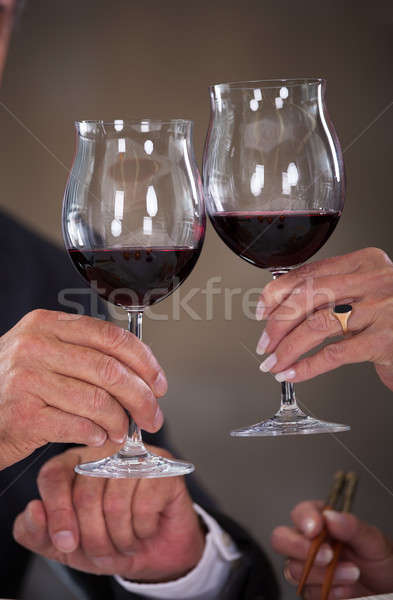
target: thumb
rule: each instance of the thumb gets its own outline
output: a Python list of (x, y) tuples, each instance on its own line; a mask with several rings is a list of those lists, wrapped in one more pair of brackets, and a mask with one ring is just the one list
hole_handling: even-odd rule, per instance
[(391, 548), (387, 539), (377, 528), (362, 521), (352, 514), (329, 510), (325, 510), (323, 514), (325, 518), (327, 527), (329, 532), (334, 539), (344, 542), (348, 546), (360, 557), (364, 559), (383, 560), (391, 555)]

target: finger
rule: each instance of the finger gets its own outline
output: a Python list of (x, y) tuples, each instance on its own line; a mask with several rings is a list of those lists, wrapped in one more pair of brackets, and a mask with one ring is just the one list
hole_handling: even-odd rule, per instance
[(344, 542), (354, 550), (358, 556), (367, 559), (371, 558), (376, 561), (383, 560), (391, 556), (392, 550), (391, 545), (385, 537), (377, 528), (366, 523), (358, 519), (355, 515), (347, 513), (343, 513), (331, 510), (325, 510), (323, 514), (330, 534), (336, 539)]
[(105, 443), (107, 438), (106, 432), (100, 427), (87, 418), (75, 416), (64, 412), (50, 406), (46, 406), (39, 410), (34, 420), (34, 434), (37, 447), (41, 446), (48, 442), (68, 443), (85, 444), (90, 446), (99, 447)]
[(160, 478), (156, 479), (145, 479), (140, 481), (136, 492), (133, 497), (132, 511), (133, 519), (133, 526), (135, 534), (138, 539), (144, 539), (152, 537), (156, 533), (161, 515), (170, 501), (176, 494), (179, 489), (177, 478)]
[(323, 501), (317, 500), (313, 501), (303, 501), (296, 505), (291, 512), (291, 518), (296, 528), (300, 531), (307, 537), (311, 539), (317, 536), (321, 531), (324, 524), (324, 520), (321, 512), (324, 505)]
[[(364, 327), (361, 323), (363, 312), (367, 311), (368, 323), (375, 320), (379, 310), (384, 307), (389, 300), (385, 299), (376, 300), (371, 293), (367, 295), (367, 300), (361, 300), (361, 296), (366, 292), (363, 274), (351, 275), (352, 279), (356, 277), (362, 294), (355, 293), (354, 284), (346, 283), (343, 279), (339, 279), (329, 288), (319, 288), (319, 293), (314, 289), (308, 288), (308, 283), (302, 288), (297, 288), (298, 294), (293, 294), (270, 315), (265, 328), (257, 344), (257, 353), (261, 354), (273, 351), (281, 341), (298, 326), (305, 321), (309, 321), (310, 327), (316, 330), (317, 328), (330, 330), (335, 324), (339, 324), (332, 311), (334, 305), (350, 301), (355, 306), (350, 318), (352, 330), (358, 330)], [(316, 315), (327, 314), (327, 320), (319, 322)], [(338, 286), (343, 288), (336, 294)], [(362, 312), (358, 311), (361, 306)], [(359, 320), (359, 324), (354, 323)]]
[(104, 514), (107, 530), (113, 545), (121, 553), (127, 555), (132, 555), (135, 551), (135, 537), (132, 523), (133, 519), (131, 510), (132, 504), (132, 499), (139, 482), (137, 479), (109, 479), (105, 487), (103, 504), (104, 508)]
[(373, 356), (373, 346), (375, 341), (370, 328), (364, 332), (339, 342), (329, 344), (312, 356), (304, 358), (282, 371), (275, 368), (275, 359), (269, 370), (274, 373), (278, 381), (287, 381), (296, 382), (305, 381), (324, 373), (331, 371), (346, 364), (368, 361), (372, 360)]
[[(300, 533), (292, 528), (281, 526), (274, 529), (271, 539), (271, 543), (274, 550), (281, 555), (300, 560), (305, 561), (311, 546), (310, 540)], [(320, 565), (327, 565), (332, 560), (333, 556), (332, 550), (328, 544), (322, 544), (315, 558), (315, 564)]]
[[(360, 576), (360, 570), (358, 566), (351, 562), (340, 562), (336, 567), (333, 578), (333, 583), (337, 585), (342, 584), (350, 585), (356, 583)], [(294, 560), (290, 560), (285, 567), (286, 572), (294, 583), (299, 583), (304, 567), (304, 562)], [(323, 584), (326, 574), (326, 567), (314, 566), (311, 569), (307, 578), (307, 584), (310, 585)]]
[[(328, 596), (327, 600), (344, 600), (357, 597), (359, 595), (354, 592), (354, 586), (342, 586), (340, 585), (332, 587), (332, 588)], [(317, 585), (309, 585), (311, 586), (306, 586), (303, 592), (303, 596), (305, 600), (320, 600), (321, 596), (321, 586)]]
[[(296, 362), (302, 356), (319, 345), (328, 338), (336, 337), (342, 333), (342, 329), (341, 325), (332, 313), (331, 309), (322, 309), (317, 311), (307, 318), (281, 340), (279, 344), (275, 347), (274, 354), (276, 361), (272, 369), (275, 372), (280, 372)], [(356, 304), (348, 323), (349, 327), (348, 330), (353, 333), (358, 333), (373, 324), (376, 318), (378, 307), (361, 302)]]
[(306, 264), (272, 281), (264, 288), (257, 306), (256, 315), (257, 320), (261, 320), (265, 318), (277, 308), (298, 286), (303, 284), (308, 279), (312, 279), (339, 275), (341, 276), (359, 271), (365, 272), (372, 277), (377, 271), (377, 266), (383, 269), (383, 267), (390, 268), (392, 263), (385, 252), (376, 248), (366, 248), (342, 256), (334, 257)]
[(28, 504), (23, 512), (19, 514), (15, 520), (13, 527), (13, 536), (16, 541), (23, 546), (35, 552), (44, 554), (50, 550), (52, 546), (47, 529), (47, 524), (45, 510), (43, 504), (40, 500), (33, 500)]
[(81, 544), (85, 554), (98, 568), (105, 570), (110, 569), (113, 565), (113, 559), (116, 553), (107, 531), (105, 521), (103, 509), (103, 496), (106, 479), (94, 478), (82, 476), (78, 476), (75, 481), (73, 493), (73, 500), (77, 515), (79, 527)]
[(321, 307), (330, 306), (345, 302), (351, 297), (351, 301), (360, 300), (366, 293), (369, 287), (374, 288), (361, 272), (346, 275), (321, 277), (314, 279), (308, 279), (301, 283), (295, 288), (283, 300), (278, 302), (274, 310), (269, 313), (266, 331), (271, 340), (270, 346), (277, 342), (305, 318)]
[(110, 439), (116, 443), (123, 443), (127, 434), (129, 419), (120, 405), (109, 393), (102, 388), (50, 371), (45, 371), (41, 369), (30, 370), (28, 383), (31, 392), (40, 395), (43, 389), (50, 405), (65, 412), (87, 418), (91, 421), (92, 417), (95, 423), (108, 433)]
[(79, 453), (75, 452), (66, 452), (50, 460), (41, 468), (37, 481), (38, 488), (46, 511), (49, 535), (54, 546), (61, 552), (69, 553), (74, 551), (79, 546), (79, 530), (77, 518), (74, 509), (72, 501), (72, 488), (75, 475), (74, 468), (80, 461)]
[(30, 318), (30, 326), (36, 326), (43, 332), (56, 335), (59, 340), (78, 346), (87, 346), (116, 359), (138, 375), (152, 390), (155, 395), (159, 397), (165, 394), (167, 390), (167, 382), (164, 372), (149, 348), (133, 334), (109, 322), (85, 316), (75, 319), (75, 315), (71, 315), (62, 312), (46, 311), (33, 311)]
[(307, 279), (319, 277), (341, 275), (355, 272), (359, 267), (361, 260), (359, 256), (355, 252), (344, 256), (332, 257), (319, 261), (308, 263), (298, 268), (292, 270), (267, 284), (263, 289), (260, 300), (258, 302), (256, 312), (258, 321), (264, 319), (270, 314), (292, 293), (295, 288), (302, 284)]
[[(130, 412), (138, 425), (150, 432), (155, 432), (162, 426), (163, 417), (158, 405), (156, 398), (148, 385), (137, 375), (116, 359), (89, 348), (61, 342), (54, 339), (40, 338), (39, 369), (45, 366), (50, 370), (68, 377), (83, 381), (103, 389), (120, 403), (126, 409)], [(31, 355), (25, 354), (30, 366), (34, 363)], [(45, 396), (45, 401), (50, 404), (50, 397)], [(94, 414), (89, 417), (94, 420)]]

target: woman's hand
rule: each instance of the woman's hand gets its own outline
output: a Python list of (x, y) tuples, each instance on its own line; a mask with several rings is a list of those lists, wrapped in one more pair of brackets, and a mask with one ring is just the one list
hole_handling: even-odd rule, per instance
[[(266, 327), (258, 343), (257, 353), (269, 355), (261, 364), (261, 371), (269, 371), (280, 381), (298, 382), (307, 380), (346, 364), (368, 361), (373, 362), (380, 378), (385, 385), (393, 391), (393, 263), (384, 251), (374, 248), (367, 248), (345, 255), (307, 264), (290, 272), (271, 282), (265, 287), (257, 307), (257, 320), (267, 319)], [(311, 356), (302, 359), (303, 355), (328, 339), (342, 334), (341, 325), (332, 313), (333, 305), (351, 302), (353, 309), (348, 322), (349, 337), (329, 344)]]
[[(297, 585), (300, 579), (312, 539), (319, 534), (325, 523), (332, 539), (342, 541), (344, 544), (335, 573), (329, 600), (346, 599), (369, 595), (393, 592), (393, 545), (378, 529), (360, 520), (355, 515), (328, 510), (322, 513), (323, 501), (306, 501), (296, 505), (291, 514), (294, 527), (277, 526), (272, 535), (272, 545), (275, 551), (287, 558), (284, 575), (288, 582)], [(332, 549), (330, 543), (324, 543), (320, 548), (304, 589), (304, 597), (308, 600), (318, 600), (321, 596), (321, 591), (327, 566), (333, 557)]]

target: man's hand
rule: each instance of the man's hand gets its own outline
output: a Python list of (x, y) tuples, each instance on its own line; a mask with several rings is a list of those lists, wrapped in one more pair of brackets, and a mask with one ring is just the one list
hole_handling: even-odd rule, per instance
[[(270, 354), (261, 366), (261, 370), (273, 373), (279, 381), (287, 380), (294, 382), (304, 381), (348, 363), (370, 361), (374, 363), (379, 377), (386, 386), (393, 390), (393, 264), (384, 251), (374, 248), (368, 248), (342, 256), (307, 264), (269, 283), (264, 289), (257, 310), (257, 319), (267, 319), (267, 325), (257, 347), (258, 354)], [(354, 308), (347, 324), (352, 336), (334, 343), (330, 343), (310, 357), (300, 358), (327, 339), (342, 335), (341, 325), (332, 314), (332, 306), (350, 301)]]
[(128, 425), (127, 409), (140, 427), (150, 432), (158, 431), (164, 421), (156, 399), (166, 393), (167, 385), (164, 373), (149, 349), (132, 334), (110, 323), (88, 317), (79, 317), (60, 312), (37, 310), (28, 314), (0, 339), (0, 469), (20, 460), (47, 442), (72, 442), (101, 447), (108, 439), (120, 444), (126, 436)]
[[(280, 526), (274, 530), (272, 536), (272, 545), (275, 551), (289, 558), (283, 572), (289, 582), (295, 585), (299, 582), (311, 541), (321, 531), (325, 522), (332, 539), (345, 542), (335, 574), (329, 600), (354, 598), (367, 595), (393, 592), (393, 544), (378, 529), (363, 522), (353, 515), (334, 511), (322, 511), (323, 503), (318, 501), (306, 501), (297, 505), (291, 514), (295, 528)], [(333, 557), (331, 546), (325, 542), (321, 547), (309, 576), (304, 595), (307, 600), (318, 600), (321, 596), (321, 587), (325, 576), (326, 566)]]
[[(204, 547), (204, 536), (183, 479), (179, 477), (152, 479), (102, 479), (76, 475), (73, 470), (76, 464), (109, 455), (113, 449), (106, 447), (99, 451), (86, 448), (74, 448), (50, 460), (42, 467), (38, 479), (38, 483), (41, 499), (30, 502), (14, 523), (15, 540), (32, 551), (76, 569), (95, 574), (116, 574), (128, 579), (149, 582), (163, 582), (182, 577), (200, 561)], [(154, 453), (169, 456), (167, 452), (158, 448), (153, 448)]]

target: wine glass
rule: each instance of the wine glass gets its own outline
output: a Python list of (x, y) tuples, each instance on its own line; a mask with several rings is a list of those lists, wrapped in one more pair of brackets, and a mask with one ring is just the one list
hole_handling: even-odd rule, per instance
[[(75, 123), (77, 140), (75, 157), (66, 188), (63, 205), (63, 232), (65, 244), (72, 262), (80, 274), (103, 299), (127, 311), (129, 330), (142, 339), (142, 316), (145, 307), (155, 304), (170, 295), (190, 274), (200, 255), (205, 232), (205, 215), (201, 181), (195, 161), (192, 143), (192, 122), (185, 120), (166, 121), (146, 119), (139, 121), (81, 121)], [(140, 430), (130, 416), (129, 436), (119, 452), (113, 456), (77, 466), (76, 471), (81, 474), (98, 477), (117, 478), (145, 478), (183, 475), (194, 470), (193, 464), (167, 459), (150, 453), (143, 444)]]
[[(343, 208), (345, 188), (342, 154), (335, 131), (326, 111), (325, 96), (326, 82), (322, 79), (282, 79), (221, 84), (210, 86), (211, 106), (211, 118), (205, 146), (203, 173), (207, 210), (214, 228), (223, 241), (239, 256), (255, 266), (269, 270), (275, 279), (307, 260), (321, 248), (336, 227)], [(271, 419), (231, 432), (232, 436), (268, 436), (335, 432), (350, 429), (346, 425), (324, 422), (307, 415), (298, 407), (292, 382), (282, 382), (281, 387), (281, 407)]]

